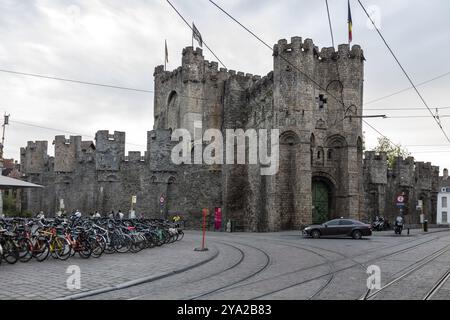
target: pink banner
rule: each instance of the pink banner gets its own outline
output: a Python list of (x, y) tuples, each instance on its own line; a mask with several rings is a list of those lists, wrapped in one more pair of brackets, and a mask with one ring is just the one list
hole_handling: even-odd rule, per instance
[(215, 208), (215, 230), (221, 230), (222, 224), (222, 209), (220, 208)]

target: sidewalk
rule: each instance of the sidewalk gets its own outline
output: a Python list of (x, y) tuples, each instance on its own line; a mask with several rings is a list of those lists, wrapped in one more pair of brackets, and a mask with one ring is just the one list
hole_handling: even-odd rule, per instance
[[(450, 228), (434, 228), (428, 229), (428, 232), (424, 232), (423, 229), (415, 228), (411, 229), (410, 228), (410, 232), (409, 236), (416, 236), (429, 234), (441, 232), (449, 232), (450, 235)], [(373, 231), (373, 236), (397, 236), (399, 235), (395, 235), (394, 230), (390, 230), (388, 231)], [(403, 231), (401, 236), (407, 236), (408, 234), (408, 230), (406, 227)]]
[[(76, 256), (66, 261), (62, 261), (50, 259), (41, 263), (34, 261), (12, 265), (4, 263), (0, 264), (0, 300), (11, 299), (27, 300), (54, 299), (62, 298), (74, 295), (83, 296), (88, 295), (92, 292), (99, 292), (128, 286), (137, 283), (153, 281), (206, 263), (218, 255), (217, 248), (211, 246), (210, 251), (200, 254), (193, 250), (199, 243), (198, 237), (187, 234), (183, 240), (175, 243), (144, 250), (136, 254), (127, 253), (123, 254), (104, 255), (98, 259), (93, 258), (85, 260)], [(70, 290), (67, 285), (71, 273), (67, 271), (69, 266), (76, 266), (80, 268), (81, 276), (81, 290)]]

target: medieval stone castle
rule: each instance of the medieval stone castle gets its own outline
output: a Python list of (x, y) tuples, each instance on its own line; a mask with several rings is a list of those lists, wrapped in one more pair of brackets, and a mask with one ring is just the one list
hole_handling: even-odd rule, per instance
[[(183, 50), (181, 67), (170, 72), (159, 66), (155, 68), (154, 130), (147, 133), (147, 153), (133, 152), (125, 155), (125, 132), (97, 131), (95, 142), (82, 141), (81, 137), (56, 136), (54, 143), (55, 157), (48, 157), (48, 143), (44, 141), (30, 142), (21, 151), (21, 170), (28, 181), (46, 186), (43, 190), (28, 190), (22, 194), (22, 208), (37, 212), (41, 210), (52, 214), (58, 211), (62, 198), (68, 211), (77, 209), (85, 213), (97, 211), (104, 213), (120, 209), (125, 212), (129, 210), (132, 196), (137, 196), (136, 213), (153, 217), (164, 217), (175, 213), (180, 214), (193, 226), (198, 226), (202, 208), (222, 208), (225, 221), (231, 220), (246, 231), (272, 231), (298, 229), (303, 225), (343, 216), (358, 219), (369, 219), (377, 214), (391, 218), (399, 213), (394, 199), (402, 192), (407, 200), (406, 212), (414, 223), (420, 221), (416, 206), (418, 199), (423, 201), (424, 212), (432, 219), (434, 215), (439, 181), (439, 169), (428, 163), (416, 163), (413, 158), (398, 159), (393, 169), (388, 169), (386, 154), (363, 153), (362, 112), (365, 55), (359, 46), (340, 45), (337, 51), (333, 48), (318, 49), (311, 40), (293, 37), (290, 42), (281, 39), (274, 47), (274, 69), (264, 77), (218, 68), (218, 63), (205, 60), (201, 49), (188, 47)], [(171, 150), (179, 142), (171, 140), (172, 130), (183, 127), (194, 133), (199, 123), (203, 130), (210, 128), (220, 129), (225, 135), (225, 129), (280, 129), (280, 158), (278, 175), (264, 176), (260, 174), (261, 165), (174, 165), (171, 160)], [(164, 205), (159, 204), (161, 195), (166, 199)]]

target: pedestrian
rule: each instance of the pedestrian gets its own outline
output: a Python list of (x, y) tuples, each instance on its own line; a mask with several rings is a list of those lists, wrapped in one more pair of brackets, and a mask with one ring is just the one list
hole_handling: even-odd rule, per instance
[(94, 218), (101, 218), (101, 215), (97, 210), (94, 215)]
[(109, 216), (110, 219), (115, 219), (116, 217), (115, 218), (115, 214), (114, 210), (112, 210)]
[(124, 215), (120, 209), (118, 212), (118, 219), (121, 220), (123, 219)]

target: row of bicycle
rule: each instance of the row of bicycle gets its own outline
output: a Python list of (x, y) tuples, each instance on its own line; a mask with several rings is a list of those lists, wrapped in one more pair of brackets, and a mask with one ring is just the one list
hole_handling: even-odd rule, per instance
[(181, 228), (176, 224), (160, 219), (148, 219), (116, 220), (108, 218), (89, 219), (73, 216), (68, 219), (0, 219), (0, 263), (4, 260), (11, 265), (19, 262), (27, 262), (34, 259), (40, 262), (44, 261), (50, 257), (62, 260), (66, 260), (77, 254), (82, 258), (86, 259), (91, 257), (98, 258), (104, 254), (123, 253), (131, 252), (136, 253), (144, 249), (155, 247), (181, 240), (184, 234)]

